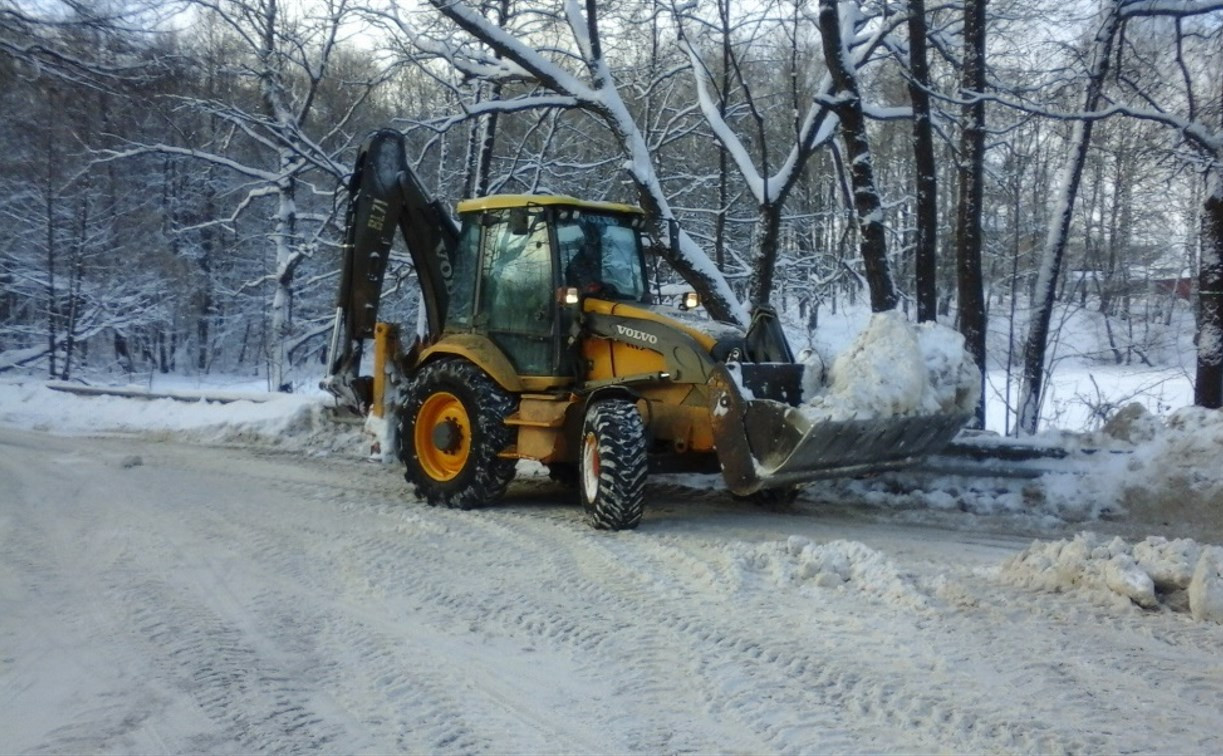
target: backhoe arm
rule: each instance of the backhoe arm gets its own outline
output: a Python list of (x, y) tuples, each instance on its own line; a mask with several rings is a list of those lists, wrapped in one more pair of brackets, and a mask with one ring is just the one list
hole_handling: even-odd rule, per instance
[(321, 385), (354, 409), (365, 411), (370, 403), (369, 381), (358, 376), (365, 339), (373, 339), (385, 273), (396, 228), (401, 232), (413, 262), (421, 292), (425, 320), (422, 331), (429, 337), (438, 336), (444, 323), (452, 272), (451, 259), (458, 240), (458, 229), (442, 206), (429, 196), (408, 164), (403, 136), (397, 131), (385, 129), (373, 133), (361, 146), (350, 181), (339, 294), (328, 358), (328, 372)]

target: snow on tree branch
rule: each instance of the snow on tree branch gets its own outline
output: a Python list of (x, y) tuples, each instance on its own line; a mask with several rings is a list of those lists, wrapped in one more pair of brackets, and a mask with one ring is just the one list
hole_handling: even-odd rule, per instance
[[(598, 56), (597, 18), (592, 14), (593, 2), (583, 9), (573, 0), (563, 6), (565, 23), (591, 80), (587, 82), (546, 57), (543, 49), (532, 46), (466, 4), (455, 0), (430, 0), (430, 5), (471, 38), (485, 44), (501, 59), (500, 70), (510, 63), (529, 74), (534, 81), (562, 98), (561, 104), (592, 112), (606, 125), (620, 146), (624, 156), (622, 167), (636, 187), (640, 202), (653, 219), (665, 224), (675, 217), (658, 178), (649, 146), (618, 90), (604, 59)], [(705, 253), (687, 233), (680, 231), (678, 249), (665, 249), (664, 254), (673, 267), (701, 292), (711, 313), (723, 319), (746, 322), (746, 314), (724, 278)], [(429, 48), (458, 70), (475, 76), (477, 70), (466, 64), (467, 54), (464, 44), (449, 42), (429, 42)], [(398, 13), (398, 3), (391, 2), (389, 10), (378, 12), (409, 40), (418, 40), (423, 36)], [(540, 106), (551, 106), (559, 101), (536, 100)]]

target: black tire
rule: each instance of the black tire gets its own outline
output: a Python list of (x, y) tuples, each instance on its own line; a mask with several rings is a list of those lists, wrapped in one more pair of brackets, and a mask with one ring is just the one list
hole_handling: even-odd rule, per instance
[[(407, 388), (407, 397), (400, 409), (399, 418), (400, 457), (405, 465), (405, 478), (414, 488), (416, 495), (431, 504), (466, 510), (493, 503), (502, 498), (515, 473), (515, 460), (497, 456), (511, 444), (511, 429), (503, 422), (515, 409), (515, 400), (476, 365), (459, 358), (445, 358), (426, 364), (416, 374)], [(423, 426), (417, 434), (418, 419), (422, 418), (422, 408), (426, 418), (444, 416), (449, 409), (464, 422), (434, 423), (434, 431)], [(454, 447), (453, 455), (438, 445), (436, 425), (447, 425), (447, 449)], [(439, 473), (438, 458), (449, 466)]]
[(644, 513), (644, 491), (648, 468), (646, 435), (644, 425), (634, 403), (619, 398), (594, 402), (586, 412), (579, 452), (578, 474), (580, 494), (591, 525), (598, 529), (623, 530), (637, 527)]

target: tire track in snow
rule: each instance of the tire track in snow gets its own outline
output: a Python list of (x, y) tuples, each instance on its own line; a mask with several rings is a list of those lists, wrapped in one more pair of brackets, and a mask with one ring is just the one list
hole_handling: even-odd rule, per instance
[[(505, 718), (498, 709), (509, 713), (509, 718), (529, 722), (529, 728), (545, 734), (527, 740), (536, 748), (557, 741), (582, 742), (580, 733), (551, 725), (515, 699), (511, 680), (498, 685), (495, 665), (478, 658), (467, 659), (463, 669), (448, 667), (444, 657), (434, 664), (435, 650), (419, 647), (407, 649), (392, 635), (394, 627), (403, 630), (402, 612), (377, 613), (370, 608), (381, 601), (378, 591), (371, 589), (365, 566), (377, 563), (396, 573), (405, 560), (388, 557), (381, 549), (390, 544), (411, 550), (416, 537), (441, 533), (430, 510), (409, 511), (376, 500), (364, 504), (349, 500), (339, 505), (350, 512), (394, 520), (394, 526), (361, 541), (344, 542), (344, 528), (338, 528), (339, 539), (326, 540), (311, 531), (309, 506), (302, 506), (303, 521), (289, 525), (248, 516), (236, 507), (221, 507), (210, 513), (210, 524), (244, 546), (244, 559), (262, 572), (262, 583), (276, 582), (279, 589), (331, 607), (323, 612), (326, 635), (321, 646), (352, 649), (337, 688), (339, 698), (351, 708), (369, 707), (372, 699), (388, 701), (379, 714), (363, 719), (382, 741), (404, 749), (470, 753), (500, 749), (497, 728), (472, 720)], [(312, 490), (292, 485), (287, 494), (305, 505), (312, 501), (334, 504), (331, 489)], [(463, 673), (474, 668), (484, 690), (466, 690), (460, 698), (455, 692), (464, 688)], [(322, 550), (302, 554), (301, 543), (327, 544)], [(473, 713), (472, 698), (487, 699), (489, 705)], [(586, 750), (601, 750), (603, 742), (589, 741)], [(346, 602), (328, 601), (324, 596), (345, 596)], [(428, 634), (428, 629), (416, 626), (413, 635)], [(293, 531), (307, 530), (307, 534), (297, 538)], [(412, 712), (407, 719), (399, 711)]]
[[(121, 640), (99, 576), (120, 568), (132, 551), (123, 529), (112, 526), (102, 509), (77, 504), (90, 501), (96, 492), (89, 486), (95, 470), (114, 460), (98, 460), (74, 454), (52, 457), (50, 463), (60, 468), (55, 492), (49, 492), (35, 482), (29, 487), (22, 485), (25, 471), (45, 463), (43, 447), (4, 443), (5, 453), (0, 461), (0, 559), (3, 581), (0, 591), (0, 685), (0, 706), (6, 711), (20, 710), (21, 699), (38, 701), (52, 710), (67, 699), (85, 704), (68, 719), (47, 728), (44, 739), (26, 742), (21, 751), (58, 753), (109, 750), (167, 750), (156, 729), (146, 719), (165, 702), (153, 690), (136, 691), (136, 701), (123, 700), (131, 695), (95, 651), (100, 646), (108, 653), (121, 653)], [(56, 684), (58, 677), (80, 677), (87, 682), (66, 690)], [(8, 729), (10, 735), (29, 737), (28, 720)], [(16, 611), (4, 610), (12, 602)]]
[[(733, 568), (717, 549), (686, 549), (655, 534), (601, 560), (597, 568), (580, 563), (590, 555), (576, 550), (588, 538), (576, 510), (531, 508), (520, 513), (513, 502), (481, 513), (445, 513), (418, 508), (410, 510), (421, 518), (446, 519), (448, 535), (461, 535), (477, 550), (512, 557), (473, 566), (474, 570), (520, 570), (535, 564), (545, 586), (559, 594), (555, 603), (519, 595), (500, 603), (479, 603), (480, 597), (455, 591), (450, 579), (434, 587), (424, 601), (455, 614), (470, 614), (473, 606), (511, 632), (569, 647), (593, 659), (613, 658), (632, 644), (613, 647), (601, 624), (621, 635), (629, 632), (640, 650), (627, 654), (639, 664), (623, 675), (647, 680), (659, 664), (684, 657), (688, 670), (732, 688), (744, 684), (734, 678), (744, 664), (783, 664), (799, 678), (812, 678), (811, 669), (833, 669), (808, 682), (825, 692), (828, 703), (885, 726), (933, 721), (930, 743), (962, 742), (990, 748), (1047, 750), (1120, 747), (1120, 741), (1061, 731), (1033, 717), (997, 716), (985, 705), (980, 713), (958, 711), (966, 707), (951, 696), (911, 696), (885, 679), (864, 675), (860, 669), (837, 669), (837, 664), (809, 654), (793, 655), (764, 643), (725, 644), (722, 639), (743, 631), (723, 621), (721, 634), (701, 630), (695, 641), (730, 659), (719, 664), (705, 661), (699, 653), (683, 655), (675, 648), (710, 620), (697, 618), (694, 624), (672, 625), (682, 641), (660, 642), (665, 633), (647, 620), (637, 620), (650, 629), (632, 636), (622, 617), (675, 612), (676, 603), (659, 602), (658, 595), (717, 593), (738, 601), (776, 588), (749, 584), (751, 576)], [(1143, 654), (1135, 654), (1136, 663), (1092, 655), (1092, 647), (1110, 648), (1109, 638), (1083, 640), (1045, 632), (1048, 622), (1064, 621), (1066, 612), (1084, 612), (1077, 605), (1046, 611), (1047, 597), (1010, 592), (988, 581), (968, 605), (945, 607), (944, 616), (967, 615), (954, 624), (956, 632), (972, 632), (984, 638), (970, 647), (1006, 649), (1011, 666), (990, 664), (929, 641), (930, 665), (968, 670), (967, 676), (991, 674), (1023, 691), (1024, 679), (1062, 674), (1045, 662), (1069, 646), (1078, 657), (1109, 669), (1094, 676), (1115, 680), (1115, 692), (1144, 679)], [(1032, 710), (1047, 713), (1052, 721), (1058, 709), (1076, 709), (1107, 732), (1107, 722), (1126, 716), (1122, 707), (1096, 704), (1083, 681), (1059, 687), (1052, 705), (1041, 692), (1027, 693)], [(1157, 644), (1188, 645), (1210, 654), (1218, 638), (1175, 622), (1160, 629)], [(1151, 633), (1151, 616), (1089, 612), (1074, 626), (1123, 625), (1128, 633)], [(985, 627), (968, 627), (997, 612), (1034, 617), (1028, 640), (1015, 649), (1011, 621)], [(1216, 676), (1204, 675), (1184, 687), (1189, 703), (1206, 700), (1218, 689)], [(743, 715), (748, 723), (778, 720), (772, 705)], [(683, 686), (663, 684), (646, 686), (645, 695), (662, 699)], [(830, 657), (836, 657), (836, 638), (850, 644), (854, 638), (825, 632), (822, 637)], [(784, 751), (786, 736), (765, 731), (765, 742)], [(779, 692), (762, 685), (754, 699), (777, 701)], [(605, 608), (602, 612), (574, 615), (565, 605)], [(719, 698), (715, 685), (705, 681), (702, 694), (708, 702)], [(1192, 727), (1193, 709), (1168, 714)], [(779, 610), (770, 621), (777, 623), (794, 622), (793, 613)], [(634, 586), (639, 590), (610, 606), (616, 592)], [(810, 704), (810, 693), (793, 694), (794, 706)], [(392, 549), (386, 555), (392, 562), (406, 556)], [(993, 607), (1000, 595), (1007, 595), (1008, 606)], [(930, 627), (916, 627), (916, 636), (930, 635)], [(613, 538), (594, 542), (606, 545), (620, 543)], [(482, 539), (472, 535), (479, 528), (487, 533)], [(1198, 743), (1218, 743), (1208, 736)], [(541, 534), (550, 536), (541, 548)], [(674, 576), (687, 575), (688, 584)]]
[[(742, 685), (742, 680), (727, 680), (727, 671), (764, 661), (782, 665), (801, 677), (822, 666), (822, 661), (806, 655), (798, 656), (747, 641), (732, 641), (735, 632), (717, 633), (704, 629), (709, 619), (677, 620), (669, 628), (680, 633), (682, 643), (669, 645), (664, 653), (657, 650), (658, 627), (635, 636), (637, 653), (620, 648), (608, 655), (603, 649), (610, 634), (584, 626), (583, 619), (598, 628), (600, 617), (574, 617), (565, 606), (597, 606), (609, 599), (609, 586), (620, 588), (674, 573), (676, 550), (671, 549), (655, 561), (662, 566), (647, 570), (625, 567), (639, 563), (642, 554), (606, 555), (596, 579), (549, 581), (572, 595), (555, 605), (544, 605), (532, 596), (513, 596), (502, 605), (479, 605), (479, 613), (501, 622), (506, 627), (532, 636), (576, 646), (582, 655), (597, 659), (591, 664), (603, 666), (600, 656), (625, 657), (640, 664), (638, 678), (656, 673), (662, 656), (676, 656), (676, 647), (688, 646), (695, 634), (698, 648), (713, 646), (715, 655), (731, 658), (731, 662), (703, 665), (710, 677), (718, 677), (724, 685)], [(466, 535), (477, 552), (506, 553), (505, 536), (515, 539), (511, 554), (548, 554), (538, 571), (543, 575), (580, 573), (576, 564), (558, 565), (554, 555), (567, 553), (573, 540), (592, 537), (562, 526), (561, 535), (540, 550), (539, 532), (523, 519), (536, 516), (494, 510), (477, 514), (440, 513), (436, 516), (466, 518)], [(859, 675), (826, 673), (809, 687), (832, 691), (828, 701), (839, 707), (856, 700), (850, 707), (861, 716), (896, 708), (893, 686), (865, 681)], [(951, 731), (985, 731), (973, 717), (959, 717), (937, 702), (920, 701), (911, 708), (947, 723)], [(653, 605), (637, 590), (620, 599), (617, 606), (605, 613), (610, 617), (666, 615), (667, 607)], [(459, 612), (471, 610), (473, 597), (456, 592), (448, 579), (425, 595), (425, 603)], [(763, 700), (772, 702), (741, 717), (747, 725), (776, 719), (778, 691), (768, 684), (754, 696), (739, 696), (741, 700)], [(1013, 727), (1004, 722), (983, 738), (986, 745), (1014, 747), (1026, 735), (1002, 731)], [(765, 733), (765, 742), (779, 750), (786, 750), (782, 730), (793, 741), (792, 731), (802, 727), (792, 722)], [(805, 689), (794, 695), (794, 710), (810, 709), (811, 695)], [(898, 716), (884, 716), (884, 722), (912, 721), (903, 709)], [(658, 695), (673, 693), (675, 687), (645, 690)], [(472, 535), (477, 528), (495, 537), (480, 539)], [(706, 706), (717, 697), (706, 684)], [(700, 665), (700, 654), (690, 655), (689, 666)], [(398, 561), (406, 555), (391, 553), (387, 561)], [(872, 688), (878, 691), (873, 702), (865, 691)], [(1044, 741), (1037, 748), (1045, 749), (1057, 743)], [(613, 631), (624, 634), (626, 626), (612, 626)], [(529, 528), (525, 534), (516, 527), (520, 522)], [(677, 590), (707, 586), (676, 586)]]
[(132, 626), (143, 640), (152, 661), (195, 700), (206, 715), (220, 726), (221, 744), (229, 740), (250, 751), (315, 751), (345, 742), (345, 730), (308, 705), (310, 685), (319, 682), (321, 670), (297, 660), (262, 646), (249, 633), (192, 600), (183, 601), (181, 589), (160, 581), (148, 580), (123, 588), (121, 598), (131, 609)]
[[(750, 508), (690, 526), (662, 516), (640, 533), (607, 535), (587, 530), (577, 509), (540, 504), (541, 492), (513, 493), (505, 506), (469, 513), (430, 509), (409, 499), (395, 471), (357, 462), (266, 458), (171, 447), (146, 450), (146, 466), (125, 474), (145, 492), (136, 503), (100, 509), (129, 528), (92, 542), (87, 535), (106, 530), (77, 507), (61, 530), (35, 509), (13, 527), (69, 549), (0, 547), (60, 607), (62, 582), (97, 563), (96, 574), (84, 581), (101, 599), (74, 632), (97, 626), (116, 635), (104, 648), (130, 641), (125, 659), (158, 683), (115, 707), (99, 694), (42, 744), (52, 750), (184, 750), (302, 750), (327, 737), (325, 749), (404, 750), (471, 753), (511, 751), (1023, 751), (1220, 750), (1217, 705), (1219, 631), (1170, 615), (1153, 615), (1000, 585), (993, 573), (960, 563), (964, 534), (860, 521), (811, 527), (814, 518), (752, 518)], [(750, 540), (787, 528), (884, 544), (931, 599), (925, 611), (854, 588), (824, 589), (779, 579), (777, 571), (742, 557), (760, 551)], [(180, 687), (212, 719), (164, 748), (135, 746)], [(658, 508), (692, 517), (684, 502), (664, 500)], [(117, 622), (139, 614), (146, 632)], [(172, 487), (216, 489), (183, 497)], [(135, 711), (126, 731), (113, 725)]]
[[(479, 611), (511, 631), (572, 647), (596, 660), (616, 654), (608, 652), (609, 634), (598, 629), (602, 617), (654, 616), (669, 609), (636, 593), (599, 615), (574, 616), (564, 605), (597, 606), (627, 586), (648, 584), (652, 594), (679, 572), (702, 574), (691, 586), (676, 582), (671, 591), (709, 592), (711, 581), (723, 593), (752, 595), (768, 588), (742, 586), (743, 576), (725, 567), (723, 555), (716, 555), (704, 569), (701, 557), (689, 557), (662, 538), (633, 541), (633, 547), (645, 545), (650, 568), (642, 568), (643, 554), (639, 548), (604, 558), (597, 569), (585, 566), (586, 573), (598, 573), (593, 579), (573, 580), (555, 576), (582, 573), (578, 557), (556, 558), (591, 536), (580, 529), (578, 514), (572, 510), (516, 512), (512, 501), (508, 507), (474, 514), (423, 511), (424, 515), (444, 518), (452, 524), (447, 528), (472, 542), (473, 550), (516, 555), (507, 563), (478, 565), (481, 569), (522, 568), (524, 563), (539, 564), (538, 573), (555, 577), (544, 584), (572, 600), (543, 603), (533, 596), (515, 596), (502, 604), (476, 605)], [(826, 691), (825, 702), (887, 727), (933, 722), (932, 743), (961, 742), (994, 749), (1044, 750), (1105, 748), (1118, 742), (1057, 731), (1034, 717), (1020, 718), (962, 711), (963, 704), (927, 694), (915, 698), (891, 683), (862, 674), (859, 670), (839, 670), (824, 659), (746, 642), (726, 644), (726, 635), (703, 629), (709, 620), (698, 617), (694, 622), (670, 625), (682, 637), (696, 635), (696, 640), (732, 660), (724, 663), (698, 664), (702, 675), (722, 681), (727, 686), (744, 685), (733, 677), (742, 665), (756, 663), (780, 665), (811, 688)], [(624, 676), (641, 678), (658, 669), (659, 660), (679, 655), (673, 646), (659, 646), (657, 626), (643, 633), (635, 659), (641, 665)], [(448, 579), (425, 597), (426, 603), (462, 614), (472, 609), (473, 596), (456, 593)], [(776, 720), (778, 692), (765, 685), (754, 695), (739, 699), (772, 701), (766, 706), (742, 716), (747, 723)], [(1005, 678), (1049, 674), (1048, 668), (1017, 651), (1013, 655), (1021, 661), (1012, 670), (988, 670)], [(935, 664), (971, 669), (979, 660), (931, 650)], [(561, 533), (541, 548), (539, 517)], [(765, 741), (782, 751), (790, 738), (777, 732), (765, 732)], [(1055, 654), (1064, 639), (1054, 635), (1035, 657)], [(1085, 708), (1089, 696), (1070, 696), (1059, 702), (1061, 706)], [(650, 686), (644, 693), (660, 698), (674, 691), (675, 686)], [(1040, 618), (1041, 596), (1018, 602)], [(793, 694), (795, 707), (810, 704), (810, 693)], [(984, 642), (985, 647), (1008, 642), (1008, 634)], [(1123, 664), (1117, 676), (1122, 680), (1136, 670)], [(624, 622), (611, 621), (612, 632), (625, 633)], [(783, 611), (772, 621), (782, 623), (794, 619)], [(706, 683), (704, 695), (708, 701), (717, 697)], [(1209, 637), (1193, 644), (1209, 650)], [(392, 550), (387, 556), (393, 561), (405, 556)], [(1109, 622), (1110, 615), (1099, 615), (1092, 622)], [(1101, 719), (1118, 716), (1119, 712), (1106, 710)], [(472, 535), (478, 528), (488, 534), (481, 539)], [(513, 547), (506, 550), (504, 538), (511, 538)], [(613, 538), (599, 543), (619, 543)], [(813, 676), (812, 670), (826, 670)]]
[[(836, 661), (838, 644), (852, 642), (852, 633), (823, 633), (821, 639), (827, 655), (795, 653), (766, 639), (759, 643), (734, 639), (736, 628), (724, 633), (702, 613), (684, 619), (682, 612), (665, 625), (697, 641), (696, 647), (712, 645), (716, 653), (748, 664), (762, 660), (797, 678), (801, 690), (794, 692), (795, 708), (810, 708), (812, 697), (887, 727), (927, 727), (931, 744), (959, 743), (960, 747), (1013, 750), (1051, 750), (1089, 748), (1100, 742), (1048, 726), (1036, 718), (991, 711), (988, 702), (978, 707), (958, 700), (956, 690), (941, 696), (922, 691), (920, 680), (910, 691), (882, 676), (865, 674), (861, 668), (846, 667)], [(636, 546), (664, 548), (662, 539), (635, 540), (624, 555), (608, 555), (598, 566), (603, 576), (596, 582), (578, 582), (572, 604), (593, 603), (611, 596), (607, 584), (622, 586), (633, 582), (615, 580), (617, 572), (624, 574), (626, 564), (639, 565), (642, 555)], [(746, 700), (772, 701), (746, 721), (776, 720), (775, 706), (779, 694), (767, 680), (755, 696), (742, 697)], [(948, 656), (946, 651), (931, 649), (929, 666), (965, 666), (969, 671), (965, 674), (971, 681), (973, 660)], [(635, 596), (624, 610), (646, 617), (658, 616), (649, 602)], [(563, 533), (557, 542), (544, 546), (545, 551), (562, 551), (570, 538), (582, 538), (577, 533)], [(511, 615), (512, 624), (536, 631), (529, 613), (519, 618)], [(913, 632), (920, 637), (931, 633), (926, 626), (936, 622), (913, 623)], [(906, 646), (896, 656), (902, 669), (912, 649)], [(546, 617), (543, 626), (565, 626), (565, 620)], [(843, 611), (852, 616), (861, 601), (849, 601)], [(779, 612), (774, 622), (794, 621), (791, 613)], [(660, 564), (674, 564), (673, 556), (662, 555)], [(536, 542), (540, 534), (532, 531), (525, 539)], [(600, 639), (587, 639), (586, 647), (597, 646)], [(769, 743), (785, 751), (784, 744), (772, 739)], [(976, 622), (975, 618), (960, 616), (958, 622)], [(603, 544), (621, 544), (621, 540), (605, 539)], [(1077, 704), (1089, 703), (1085, 697), (1078, 697)], [(1022, 648), (1014, 656), (1024, 659)], [(622, 612), (608, 611), (614, 617)], [(768, 608), (755, 607), (758, 613)], [(991, 691), (985, 687), (986, 700)], [(641, 573), (635, 566), (630, 572)], [(952, 613), (964, 615), (963, 609)], [(565, 631), (553, 635), (565, 636)]]
[[(362, 725), (371, 729), (372, 740), (400, 749), (471, 753), (488, 750), (490, 743), (474, 734), (463, 722), (463, 710), (446, 695), (450, 680), (440, 679), (427, 668), (428, 650), (420, 649), (406, 656), (394, 650), (397, 641), (350, 617), (362, 614), (358, 606), (337, 606), (329, 596), (343, 596), (353, 588), (345, 583), (343, 570), (330, 570), (349, 549), (337, 546), (325, 533), (312, 532), (312, 522), (285, 523), (247, 515), (236, 508), (224, 505), (209, 513), (210, 523), (228, 541), (241, 545), (241, 558), (247, 568), (259, 573), (259, 583), (276, 588), (255, 599), (251, 611), (266, 613), (292, 605), (287, 619), (296, 625), (284, 637), (302, 643), (301, 628), (313, 628), (309, 646), (324, 649), (346, 648), (342, 670), (337, 663), (313, 669), (314, 686), (335, 695), (339, 705), (348, 711), (361, 712)], [(348, 748), (352, 744), (329, 731), (325, 736), (301, 743), (279, 743), (268, 737), (262, 742), (240, 741), (257, 750), (299, 750), (298, 746), (315, 750), (331, 742)], [(315, 488), (302, 485), (289, 486), (285, 494), (301, 503), (332, 501), (335, 491), (332, 487)], [(299, 701), (308, 697), (309, 689), (271, 691), (282, 699), (276, 715), (299, 716), (305, 713)], [(366, 711), (373, 699), (386, 702), (372, 718)], [(301, 550), (302, 543), (322, 546), (329, 551)], [(259, 729), (275, 728), (275, 720), (262, 720)], [(395, 714), (399, 709), (414, 713), (411, 719)]]
[[(666, 712), (695, 710), (716, 713), (715, 703), (723, 695), (699, 675), (704, 652), (699, 643), (694, 648), (689, 634), (666, 632), (666, 600), (660, 603), (652, 588), (639, 586), (641, 575), (622, 575), (623, 563), (617, 559), (599, 565), (600, 575), (588, 576), (592, 565), (585, 564), (587, 539), (601, 540), (603, 536), (573, 525), (539, 531), (532, 527), (533, 514), (483, 512), (476, 516), (465, 515), (474, 552), (502, 553), (509, 550), (538, 556), (536, 569), (548, 591), (548, 602), (538, 594), (506, 594), (479, 607), (485, 625), (499, 626), (500, 632), (525, 636), (568, 649), (593, 674), (607, 674), (612, 669), (621, 688), (618, 692), (643, 702), (656, 701), (659, 711), (640, 721), (611, 720), (611, 730), (626, 733), (630, 750), (777, 750), (768, 738), (744, 737), (754, 727), (725, 726), (723, 731), (710, 736), (693, 732)], [(471, 602), (465, 597), (455, 597), (443, 576), (441, 584), (430, 586), (427, 601), (462, 612)], [(805, 743), (835, 744), (835, 738), (816, 738)], [(715, 716), (699, 724), (719, 729)], [(749, 717), (745, 724), (758, 725), (760, 717)], [(696, 740), (674, 740), (673, 733)], [(575, 553), (574, 543), (583, 544), (583, 550)], [(775, 719), (776, 709), (771, 709), (766, 716)]]
[[(961, 576), (961, 584), (975, 606), (969, 621), (947, 629), (948, 659), (958, 665), (981, 665), (970, 649), (990, 647), (1012, 663), (995, 665), (990, 672), (1011, 695), (1012, 702), (1051, 720), (1073, 711), (1081, 733), (1085, 749), (1099, 751), (1185, 749), (1213, 753), (1223, 748), (1223, 734), (1216, 728), (1201, 727), (1218, 713), (1218, 701), (1223, 699), (1223, 662), (1185, 674), (1184, 660), (1190, 656), (1214, 660), (1223, 638), (1223, 627), (1197, 623), (1171, 612), (1146, 612), (1124, 601), (1102, 601), (1089, 593), (1051, 594), (1001, 583), (995, 570), (979, 570)], [(1140, 721), (1153, 711), (1161, 727), (1118, 728), (1116, 723)], [(1199, 680), (1205, 685), (1204, 697), (1182, 692), (1189, 680)], [(1162, 733), (1179, 732), (1181, 746), (1171, 748)], [(1044, 679), (1059, 683), (1034, 688), (1028, 681)]]

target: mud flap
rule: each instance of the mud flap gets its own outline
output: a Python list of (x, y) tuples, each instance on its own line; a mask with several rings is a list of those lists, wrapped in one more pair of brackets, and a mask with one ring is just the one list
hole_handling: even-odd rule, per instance
[(727, 487), (735, 494), (748, 495), (759, 490), (820, 479), (888, 470), (907, 466), (945, 446), (967, 422), (969, 415), (951, 414), (814, 422), (799, 409), (777, 401), (751, 398), (744, 393), (738, 364), (717, 364), (709, 381), (712, 423), (717, 453)]

